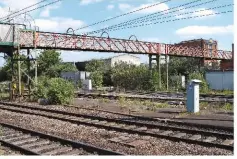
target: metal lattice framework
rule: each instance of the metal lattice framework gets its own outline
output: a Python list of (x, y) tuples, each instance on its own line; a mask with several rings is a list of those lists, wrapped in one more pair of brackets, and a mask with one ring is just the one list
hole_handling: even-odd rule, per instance
[(165, 44), (161, 43), (147, 42), (135, 40), (131, 40), (119, 39), (107, 37), (81, 36), (77, 35), (56, 33), (46, 32), (37, 32), (26, 30), (20, 30), (18, 36), (18, 42), (21, 48), (27, 48), (50, 49), (73, 50), (95, 51), (100, 52), (120, 52), (136, 54), (154, 54), (152, 55), (166, 54), (172, 56), (195, 57), (218, 60), (231, 59), (232, 57), (231, 51), (224, 51), (220, 50), (215, 52), (209, 53), (208, 50), (205, 50), (200, 47), (191, 47), (179, 45)]

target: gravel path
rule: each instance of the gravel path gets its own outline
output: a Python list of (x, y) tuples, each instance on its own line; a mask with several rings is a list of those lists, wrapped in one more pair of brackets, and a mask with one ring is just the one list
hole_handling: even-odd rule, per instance
[(13, 150), (8, 147), (2, 146), (0, 142), (0, 156), (14, 156), (12, 155), (16, 156), (17, 154), (17, 156), (22, 155), (21, 153)]
[[(41, 131), (60, 136), (66, 138), (74, 140), (78, 140), (101, 147), (102, 148), (107, 148), (119, 152), (131, 155), (233, 155), (233, 152), (231, 151), (215, 148), (211, 148), (198, 145), (189, 144), (181, 142), (174, 142), (167, 140), (144, 136), (134, 135), (125, 133), (121, 133), (113, 131), (107, 131), (103, 129), (98, 129), (94, 127), (73, 124), (66, 122), (61, 121), (38, 116), (31, 115), (27, 115), (0, 110), (0, 121), (5, 121), (9, 123), (18, 125), (27, 128)], [(120, 136), (124, 136), (125, 135), (129, 137), (129, 138), (134, 139), (134, 138), (144, 140), (148, 142), (143, 145), (139, 146), (135, 148), (129, 147), (119, 144), (110, 142), (109, 139)]]

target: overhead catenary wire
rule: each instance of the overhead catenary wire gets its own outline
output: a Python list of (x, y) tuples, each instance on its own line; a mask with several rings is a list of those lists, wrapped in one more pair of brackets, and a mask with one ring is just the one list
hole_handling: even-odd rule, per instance
[[(13, 17), (10, 18), (14, 18), (21, 15), (35, 10), (46, 7), (47, 6), (54, 4), (63, 0), (57, 0), (52, 2), (51, 2), (44, 5), (42, 5), (33, 9), (25, 11), (25, 12), (17, 14), (18, 15), (14, 15)], [(3, 21), (7, 20), (9, 18), (5, 18)]]
[[(138, 19), (144, 18), (158, 13), (167, 11), (177, 8), (187, 5), (201, 1), (203, 0), (196, 0), (191, 2), (190, 2), (180, 5), (176, 7), (171, 8), (161, 11), (154, 13), (141, 17), (131, 20), (124, 22), (122, 23), (125, 23)], [(82, 28), (74, 29), (74, 32), (78, 30), (82, 29), (85, 27), (80, 27)], [(211, 0), (214, 1), (218, 1), (216, 0)], [(144, 9), (146, 9), (145, 6)], [(94, 24), (96, 25), (95, 22)], [(69, 32), (71, 32), (70, 30)]]
[[(149, 20), (144, 21), (144, 20), (140, 23), (142, 24), (150, 21), (154, 21), (157, 20), (155, 21), (162, 19), (166, 19), (175, 17), (184, 16), (185, 15), (199, 13), (205, 11), (216, 9), (227, 7), (233, 6), (235, 4), (229, 4), (227, 5), (228, 4), (219, 6), (206, 9), (199, 10), (193, 11), (188, 12), (174, 15), (160, 18), (156, 18)], [(137, 21), (136, 24), (138, 23)]]
[[(75, 31), (83, 29), (99, 24), (115, 19), (123, 16), (126, 16), (133, 13), (146, 9), (159, 5), (163, 3), (165, 3), (173, 0), (167, 0), (157, 3), (144, 7), (140, 8), (136, 10), (131, 11), (123, 14), (112, 17), (98, 22), (93, 23), (89, 25), (78, 28), (73, 31)], [(71, 32), (70, 30), (69, 32)]]
[[(150, 14), (140, 17), (130, 20), (117, 24), (107, 27), (100, 29), (98, 30), (105, 31), (105, 30), (110, 28), (112, 27), (116, 27), (120, 25), (121, 25), (134, 21), (141, 19), (146, 18), (153, 15), (164, 12), (169, 12), (169, 11), (177, 8), (181, 8), (181, 7), (194, 3), (196, 3), (203, 0), (196, 0), (191, 2), (190, 2), (183, 4), (182, 4), (178, 6), (174, 7), (164, 10), (160, 11)], [(218, 1), (216, 0), (210, 0), (213, 1)], [(98, 31), (97, 29), (96, 31)]]
[[(205, 2), (197, 4), (183, 8), (180, 7), (182, 7), (195, 3), (200, 2), (198, 1), (203, 1), (201, 0), (197, 0), (192, 2), (191, 2), (179, 5), (180, 6), (173, 7), (166, 10), (161, 11), (154, 13), (144, 16), (140, 17), (130, 20), (117, 24), (110, 26), (94, 31), (89, 32), (90, 34), (106, 31), (110, 29), (116, 28), (122, 26), (126, 25), (127, 24), (131, 24), (129, 23), (134, 22), (138, 20), (142, 21), (142, 19), (146, 18), (148, 19), (151, 15), (153, 19), (154, 15), (158, 16), (162, 16), (163, 15), (172, 13), (177, 12), (182, 10), (191, 8), (205, 4), (211, 3), (215, 1), (218, 1), (216, 0), (212, 0)], [(174, 9), (176, 9), (177, 8), (181, 8), (177, 10), (171, 11), (173, 12), (167, 12)], [(164, 12), (166, 13), (157, 15), (156, 14)]]
[[(204, 16), (208, 17), (206, 16), (218, 15), (223, 14), (230, 13), (234, 12), (231, 10), (227, 10), (229, 11), (225, 11), (213, 13), (204, 15), (193, 16), (181, 18), (178, 18), (169, 20), (165, 21), (167, 20), (152, 23), (142, 24), (137, 25), (133, 26), (126, 27), (122, 28), (119, 28), (111, 30), (109, 31), (114, 31), (127, 29), (134, 28), (142, 27), (151, 25), (155, 25), (159, 23), (159, 24), (171, 22), (182, 20), (193, 19), (195, 18), (206, 17)], [(86, 34), (89, 35), (91, 34)]]
[(3, 19), (7, 18), (15, 14), (25, 10), (32, 7), (44, 2), (49, 1), (47, 0), (43, 0), (39, 2), (26, 7), (22, 9), (9, 14), (5, 16), (0, 18), (0, 20)]

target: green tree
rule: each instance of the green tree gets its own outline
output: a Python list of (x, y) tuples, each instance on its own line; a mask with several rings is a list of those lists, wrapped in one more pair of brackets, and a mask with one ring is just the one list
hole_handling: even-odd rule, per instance
[(102, 87), (103, 81), (103, 77), (105, 66), (104, 62), (101, 60), (96, 60), (95, 59), (91, 60), (88, 64), (87, 62), (85, 70), (88, 72), (90, 72), (90, 77), (92, 81), (92, 86), (95, 87)]
[(158, 88), (156, 87), (152, 87), (152, 84), (156, 84), (157, 82), (156, 78), (157, 74), (155, 73), (151, 76), (148, 66), (144, 65), (139, 66), (127, 64), (128, 63), (118, 63), (120, 64), (115, 64), (115, 65), (112, 69), (112, 81), (115, 87), (130, 90), (149, 90)]
[(54, 72), (57, 72), (58, 66), (56, 65), (59, 65), (62, 61), (60, 57), (60, 53), (54, 50), (46, 50), (42, 52), (41, 53), (38, 59), (37, 58), (38, 62), (38, 74), (39, 76), (43, 75), (46, 76), (53, 77), (57, 76), (57, 73)]
[[(187, 76), (191, 73), (197, 71), (195, 72), (199, 71), (200, 59), (196, 58), (177, 57), (170, 57), (169, 68), (169, 74), (172, 75), (179, 75), (179, 74)], [(165, 70), (165, 65), (163, 65), (162, 68), (162, 70)]]
[(77, 70), (74, 64), (70, 63), (62, 63), (62, 59), (60, 57), (61, 53), (54, 50), (46, 50), (41, 53), (38, 59), (38, 75), (41, 76), (41, 75), (51, 77), (51, 78), (60, 77), (61, 72), (76, 71), (78, 71)]
[[(11, 57), (9, 57), (5, 59), (5, 61), (4, 65), (0, 70), (0, 81), (12, 80), (11, 79), (12, 72)], [(19, 57), (16, 55), (14, 55), (13, 58), (14, 62), (13, 65), (13, 69), (16, 75), (17, 73), (18, 68), (17, 65), (17, 61), (15, 61), (19, 58), (24, 60), (21, 61), (21, 70), (25, 71), (27, 70), (27, 66), (26, 62), (22, 61), (25, 60), (26, 60), (27, 57), (24, 55), (20, 55), (20, 57)], [(26, 81), (26, 77), (23, 73), (22, 76), (23, 81)]]
[(200, 85), (200, 92), (205, 93), (207, 93), (209, 89), (208, 83), (206, 81), (202, 73), (198, 72), (194, 72), (189, 74), (189, 79), (188, 77), (189, 81), (193, 79), (197, 79), (202, 81), (202, 83)]

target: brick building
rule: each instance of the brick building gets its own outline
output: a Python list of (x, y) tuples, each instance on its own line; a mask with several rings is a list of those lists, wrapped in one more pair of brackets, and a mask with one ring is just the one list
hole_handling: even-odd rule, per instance
[(234, 68), (234, 44), (232, 44), (232, 59), (230, 60), (222, 60), (220, 64), (221, 70), (233, 70)]
[[(216, 55), (218, 52), (217, 53), (218, 47), (218, 42), (215, 40), (209, 39), (211, 40), (199, 39), (192, 39), (194, 40), (183, 41), (179, 43), (175, 44), (176, 45), (188, 46), (193, 47), (198, 47), (198, 46), (202, 48), (205, 52), (205, 54), (208, 54), (210, 56)], [(221, 60), (223, 61), (215, 60), (207, 60), (203, 58), (204, 59), (200, 59), (200, 65), (205, 66), (203, 65), (207, 65), (211, 66), (214, 62), (219, 64), (221, 70), (227, 70), (233, 69), (233, 58), (230, 60)], [(232, 44), (232, 56), (234, 52), (233, 46)]]

